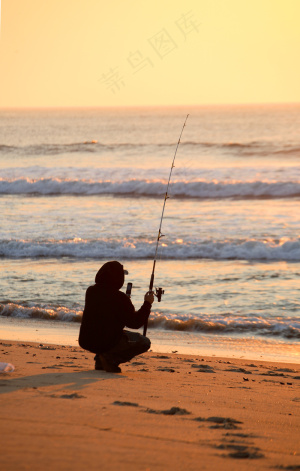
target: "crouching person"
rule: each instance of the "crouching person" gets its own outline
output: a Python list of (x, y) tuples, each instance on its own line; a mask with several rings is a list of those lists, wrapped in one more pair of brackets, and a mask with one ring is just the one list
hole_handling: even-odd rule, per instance
[(126, 326), (133, 329), (138, 329), (144, 325), (149, 316), (154, 297), (153, 291), (146, 293), (143, 304), (140, 309), (136, 311), (129, 297), (119, 289), (124, 285), (124, 272), (123, 265), (116, 261), (112, 261), (104, 264), (97, 273), (95, 280), (96, 284), (87, 288), (85, 303), (79, 335), (79, 344), (82, 348), (95, 354), (95, 369), (110, 372), (122, 372), (118, 364), (127, 362), (137, 355), (147, 351), (151, 344), (149, 339), (141, 334), (124, 330)]

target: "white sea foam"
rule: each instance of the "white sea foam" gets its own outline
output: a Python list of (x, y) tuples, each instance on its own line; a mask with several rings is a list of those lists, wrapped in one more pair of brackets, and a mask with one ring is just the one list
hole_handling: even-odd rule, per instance
[(230, 314), (222, 315), (214, 315), (216, 316), (202, 314), (197, 317), (188, 316), (182, 317), (178, 317), (170, 315), (162, 315), (159, 313), (154, 313), (149, 319), (149, 327), (177, 331), (187, 331), (200, 332), (212, 334), (228, 333), (241, 334), (254, 334), (264, 336), (281, 337), (289, 339), (296, 339), (300, 338), (300, 319), (289, 317), (280, 319), (278, 318), (269, 318), (252, 315), (248, 317), (244, 316), (235, 316)]
[(0, 304), (0, 316), (6, 317), (29, 318), (41, 319), (50, 320), (57, 320), (67, 322), (81, 322), (81, 318), (82, 312), (81, 310), (70, 309), (66, 307), (62, 306), (39, 305), (35, 305), (32, 303), (24, 305), (10, 302), (6, 303)]
[[(0, 240), (0, 257), (11, 258), (59, 258), (63, 257), (99, 259), (144, 259), (153, 258), (155, 245), (153, 240), (127, 239), (102, 238), (104, 239), (84, 240), (80, 239), (35, 241), (31, 240)], [(236, 240), (214, 241), (210, 240), (178, 241), (165, 242), (161, 250), (161, 258), (177, 260), (191, 259), (238, 260), (255, 260), (270, 261), (274, 260), (291, 261), (300, 261), (300, 239), (268, 240), (264, 241), (252, 240)]]
[[(156, 197), (161, 197), (165, 192), (166, 186), (166, 182), (162, 181), (139, 179), (134, 179), (122, 181), (114, 181), (110, 180), (102, 181), (97, 181), (73, 179), (45, 178), (38, 179), (20, 178), (18, 179), (0, 179), (0, 194), (24, 194), (47, 195), (100, 195), (104, 194)], [(260, 181), (242, 182), (236, 182), (190, 181), (180, 181), (176, 180), (172, 182), (171, 193), (172, 197), (185, 198), (219, 198), (217, 199), (230, 198), (246, 199), (251, 198), (277, 198), (300, 197), (300, 182), (289, 181), (277, 182)]]
[[(182, 316), (171, 314), (163, 314), (159, 312), (152, 312), (149, 321), (149, 327), (155, 329), (196, 332), (212, 334), (218, 335), (223, 333), (240, 334), (252, 334), (271, 337), (290, 339), (300, 339), (300, 320), (294, 317), (276, 318), (251, 315), (249, 317), (245, 316), (236, 316), (229, 313), (221, 315), (213, 315), (201, 314), (197, 317), (189, 315)], [(53, 320), (67, 322), (81, 322), (82, 314), (82, 310), (78, 309), (71, 309), (64, 306), (38, 305), (24, 305), (11, 302), (6, 303), (0, 303), (0, 317), (13, 317), (27, 319), (38, 319)]]
[[(124, 161), (121, 162), (117, 159), (106, 161), (96, 159), (87, 161), (73, 160), (73, 165), (61, 165), (49, 159), (44, 165), (29, 165), (11, 166), (11, 161), (2, 162), (6, 165), (1, 170), (1, 181), (14, 182), (24, 178), (29, 182), (34, 182), (44, 179), (57, 179), (61, 181), (107, 182), (124, 182), (134, 180), (161, 182), (166, 182), (169, 175), (169, 162), (164, 160), (159, 162), (159, 166), (155, 166), (155, 162), (151, 161), (149, 165), (141, 159), (134, 167)], [(286, 165), (282, 167), (261, 164), (257, 166), (242, 165), (229, 168), (223, 165), (203, 167), (203, 162), (196, 159), (191, 161), (181, 160), (179, 165), (173, 171), (171, 182), (204, 182), (242, 183), (260, 181), (265, 183), (280, 182), (285, 183), (290, 182), (295, 183), (300, 182), (300, 169), (298, 165)]]

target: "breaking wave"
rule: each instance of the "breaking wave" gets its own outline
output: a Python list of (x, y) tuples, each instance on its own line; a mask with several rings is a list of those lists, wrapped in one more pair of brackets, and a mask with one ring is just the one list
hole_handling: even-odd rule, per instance
[[(231, 314), (217, 315), (213, 315), (199, 314), (199, 317), (168, 315), (163, 315), (158, 312), (153, 312), (149, 319), (149, 327), (153, 329), (194, 332), (216, 335), (223, 334), (257, 335), (271, 337), (280, 337), (286, 339), (300, 339), (300, 319), (290, 317), (280, 318), (265, 318), (258, 316), (235, 316)], [(28, 319), (38, 319), (53, 320), (65, 322), (81, 323), (82, 311), (80, 308), (69, 308), (62, 306), (18, 304), (11, 302), (4, 302), (0, 304), (0, 316)]]
[(17, 304), (12, 302), (5, 302), (0, 304), (0, 316), (7, 317), (13, 317), (27, 319), (33, 319), (56, 320), (66, 322), (81, 322), (82, 310), (78, 309), (72, 309), (62, 306), (39, 305), (35, 305), (32, 303)]
[[(81, 142), (65, 143), (44, 143), (33, 145), (18, 146), (14, 145), (0, 145), (0, 153), (24, 155), (56, 155), (68, 153), (83, 153), (87, 152), (98, 153), (127, 150), (134, 152), (147, 148), (154, 150), (164, 148), (176, 147), (176, 142), (155, 143), (137, 142), (105, 143), (98, 142), (96, 139)], [(181, 147), (191, 148), (196, 148), (200, 150), (211, 149), (227, 154), (234, 154), (244, 156), (270, 156), (274, 155), (299, 156), (300, 151), (300, 147), (298, 143), (292, 144), (287, 144), (265, 141), (233, 142), (212, 142), (190, 141), (182, 141)]]
[[(151, 240), (128, 238), (119, 239), (109, 238), (95, 239), (91, 240), (76, 238), (75, 239), (57, 240), (50, 239), (41, 241), (29, 240), (0, 240), (0, 257), (7, 258), (58, 258), (67, 257), (79, 259), (152, 259), (155, 251), (155, 240)], [(300, 262), (300, 238), (288, 240), (247, 240), (243, 239), (218, 241), (206, 240), (196, 240), (192, 241), (180, 239), (172, 241), (165, 241), (160, 248), (160, 258), (172, 260), (201, 259), (226, 260), (285, 261)]]
[[(0, 194), (22, 194), (45, 195), (76, 195), (80, 196), (91, 195), (108, 195), (139, 197), (143, 196), (150, 197), (160, 197), (165, 194), (166, 186), (166, 182), (153, 180), (139, 179), (134, 179), (122, 181), (114, 181), (110, 180), (100, 181), (83, 180), (75, 179), (43, 178), (39, 179), (19, 178), (17, 179), (0, 179)], [(287, 181), (279, 182), (274, 182), (256, 181), (246, 182), (236, 181), (232, 182), (192, 181), (175, 181), (172, 183), (170, 192), (172, 197), (180, 198), (213, 199), (235, 198), (240, 199), (279, 198), (300, 197), (300, 182)]]
[(170, 318), (167, 316), (155, 313), (149, 319), (148, 327), (152, 328), (176, 331), (188, 331), (212, 334), (245, 334), (249, 335), (253, 334), (262, 336), (281, 337), (288, 339), (300, 339), (300, 320), (296, 318), (273, 319), (256, 316), (250, 318), (241, 316), (237, 317), (229, 314), (221, 316), (220, 315), (214, 316), (202, 315), (198, 318), (188, 318), (184, 319), (176, 318)]

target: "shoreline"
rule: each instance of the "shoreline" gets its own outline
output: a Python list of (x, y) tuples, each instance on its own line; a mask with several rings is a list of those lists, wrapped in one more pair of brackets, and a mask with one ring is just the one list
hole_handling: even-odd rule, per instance
[[(222, 335), (215, 335), (186, 331), (180, 332), (148, 328), (148, 336), (152, 343), (152, 350), (161, 353), (171, 353), (175, 350), (181, 354), (196, 355), (203, 355), (215, 357), (244, 358), (255, 361), (265, 360), (274, 362), (300, 364), (300, 345), (295, 343), (265, 338), (246, 338)], [(80, 324), (51, 320), (10, 318), (0, 317), (1, 338), (8, 341), (35, 342), (49, 344), (66, 345), (78, 347), (78, 336)]]
[(244, 470), (277, 468), (282, 469), (298, 469), (300, 462), (299, 440), (300, 436), (300, 367), (294, 364), (216, 357), (148, 352), (121, 366), (123, 373), (115, 374), (94, 370), (93, 354), (84, 351), (79, 347), (0, 340), (1, 360), (15, 364), (15, 372), (0, 374), (1, 422), (2, 451), (0, 457), (1, 470), (8, 471), (18, 469), (37, 469), (80, 470), (83, 466), (93, 470), (128, 470), (205, 469)]

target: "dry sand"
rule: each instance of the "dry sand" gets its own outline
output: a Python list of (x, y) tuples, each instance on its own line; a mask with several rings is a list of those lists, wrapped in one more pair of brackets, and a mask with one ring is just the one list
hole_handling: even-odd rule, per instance
[(148, 470), (254, 470), (267, 469), (300, 470), (300, 365), (183, 355), (176, 353), (163, 355), (149, 352), (122, 366), (122, 374), (114, 374), (94, 370), (93, 355), (75, 347), (2, 341), (0, 345), (0, 361), (14, 363), (16, 370), (12, 373), (0, 374), (1, 417), (0, 464), (1, 470)]

